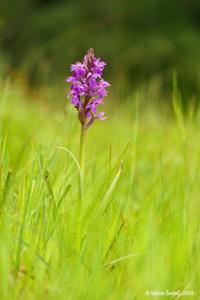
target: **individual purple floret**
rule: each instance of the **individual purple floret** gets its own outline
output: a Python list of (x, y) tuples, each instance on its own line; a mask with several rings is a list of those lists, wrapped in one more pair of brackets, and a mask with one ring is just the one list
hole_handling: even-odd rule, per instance
[(83, 63), (79, 62), (72, 64), (70, 69), (73, 74), (65, 80), (71, 84), (71, 89), (69, 95), (72, 103), (78, 111), (78, 116), (80, 121), (82, 125), (86, 129), (92, 124), (95, 119), (105, 120), (106, 118), (104, 112), (97, 113), (97, 109), (98, 105), (102, 104), (104, 98), (107, 94), (106, 88), (111, 85), (102, 78), (103, 71), (106, 63), (100, 60), (100, 58), (95, 58), (94, 51), (91, 47), (87, 52), (88, 53), (84, 56)]

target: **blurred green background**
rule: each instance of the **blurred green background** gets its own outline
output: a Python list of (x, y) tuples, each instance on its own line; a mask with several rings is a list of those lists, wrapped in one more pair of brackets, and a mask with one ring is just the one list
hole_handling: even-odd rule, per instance
[(199, 98), (200, 92), (200, 0), (139, 0), (104, 0), (98, 1), (88, 0), (0, 0), (0, 77), (23, 78), (26, 84), (32, 87), (45, 86), (51, 86), (64, 83), (64, 79), (69, 73), (69, 64), (81, 58), (88, 47), (94, 47), (97, 55), (103, 58), (108, 64), (105, 76), (112, 84), (113, 91), (120, 96), (128, 96), (135, 88), (155, 82), (165, 96), (172, 88), (172, 73), (174, 69), (177, 74), (179, 86), (186, 100), (190, 96)]

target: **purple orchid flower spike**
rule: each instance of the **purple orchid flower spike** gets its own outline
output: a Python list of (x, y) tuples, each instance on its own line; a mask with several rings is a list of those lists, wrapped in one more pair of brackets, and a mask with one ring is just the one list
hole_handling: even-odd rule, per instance
[(71, 89), (69, 95), (71, 99), (71, 104), (76, 108), (78, 112), (78, 116), (81, 123), (85, 130), (90, 126), (91, 126), (95, 119), (104, 120), (106, 119), (104, 112), (97, 113), (97, 107), (103, 103), (103, 99), (107, 94), (106, 88), (111, 85), (102, 78), (104, 68), (106, 63), (100, 60), (100, 58), (95, 58), (94, 51), (91, 47), (87, 52), (87, 53), (84, 57), (83, 62), (78, 62), (71, 65), (71, 69), (72, 75), (65, 80), (71, 84)]

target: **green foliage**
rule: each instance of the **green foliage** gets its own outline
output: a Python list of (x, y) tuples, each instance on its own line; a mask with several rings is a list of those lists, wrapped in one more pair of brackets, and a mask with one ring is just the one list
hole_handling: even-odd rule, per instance
[[(78, 188), (80, 172), (78, 163), (76, 159), (79, 147), (79, 125), (75, 111), (67, 107), (66, 115), (58, 109), (40, 102), (35, 102), (17, 87), (8, 84), (1, 86), (0, 111), (0, 257), (0, 299), (7, 299), (110, 299), (146, 299), (145, 290), (191, 290), (196, 294), (189, 299), (198, 299), (200, 278), (199, 194), (200, 188), (199, 172), (200, 164), (199, 156), (200, 152), (199, 134), (200, 114), (183, 116), (180, 105), (181, 99), (174, 75), (174, 92), (171, 106), (174, 110), (174, 116), (168, 117), (145, 103), (145, 113), (140, 109), (142, 93), (127, 99), (127, 104), (110, 108), (109, 119), (104, 122), (97, 122), (87, 132), (85, 173), (81, 213), (77, 209), (77, 204), (80, 199)], [(61, 147), (71, 150), (61, 151)]]
[(98, 55), (103, 57), (108, 63), (108, 72), (112, 80), (115, 90), (119, 91), (119, 85), (123, 84), (132, 90), (133, 86), (138, 85), (153, 78), (159, 78), (164, 91), (168, 91), (171, 78), (171, 73), (174, 68), (177, 72), (182, 89), (185, 94), (200, 94), (199, 76), (200, 53), (199, 30), (200, 25), (198, 15), (199, 4), (195, 1), (180, 0), (176, 1), (162, 0), (141, 1), (129, 0), (125, 1), (117, 0), (103, 0), (99, 2), (93, 0), (61, 1), (23, 0), (19, 1), (8, 0), (0, 2), (0, 27), (2, 51), (10, 66), (3, 73), (10, 76), (15, 71), (21, 72), (30, 84), (51, 84), (63, 79), (68, 72), (68, 67), (70, 63), (81, 58), (87, 48), (94, 47)]

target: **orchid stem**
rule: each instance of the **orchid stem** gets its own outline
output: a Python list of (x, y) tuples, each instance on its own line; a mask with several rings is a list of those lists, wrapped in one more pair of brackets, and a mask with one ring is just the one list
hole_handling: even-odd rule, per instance
[(81, 128), (80, 143), (80, 155), (79, 157), (80, 167), (83, 175), (84, 171), (84, 162), (85, 146), (85, 137), (86, 129), (84, 125), (82, 125)]
[(77, 224), (77, 252), (80, 253), (81, 241), (81, 220), (82, 210), (83, 194), (84, 176), (84, 163), (85, 145), (85, 137), (86, 129), (82, 124), (81, 128), (80, 141), (80, 148), (79, 159), (80, 169), (79, 188), (79, 199), (77, 203), (77, 207), (78, 211), (77, 210), (78, 215)]
[(83, 200), (83, 189), (84, 173), (84, 164), (85, 148), (85, 138), (86, 130), (85, 126), (82, 125), (81, 128), (80, 141), (80, 145), (79, 162), (81, 171), (80, 174), (80, 202), (84, 201)]

